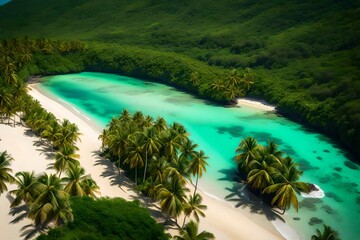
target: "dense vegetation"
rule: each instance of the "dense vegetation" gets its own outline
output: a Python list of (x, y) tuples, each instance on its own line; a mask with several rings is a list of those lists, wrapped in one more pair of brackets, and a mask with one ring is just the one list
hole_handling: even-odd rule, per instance
[[(7, 190), (5, 183), (15, 183), (18, 187), (9, 192), (12, 196), (11, 210), (14, 214), (21, 214), (13, 221), (18, 221), (25, 217), (29, 218), (34, 221), (33, 225), (27, 225), (24, 229), (34, 227), (26, 237), (30, 237), (38, 231), (46, 230), (49, 225), (58, 226), (74, 220), (69, 200), (69, 196), (89, 196), (94, 197), (98, 192), (99, 188), (91, 177), (86, 175), (78, 160), (76, 143), (79, 139), (80, 134), (77, 126), (65, 119), (61, 122), (52, 114), (43, 109), (39, 103), (26, 94), (25, 82), (18, 75), (29, 63), (34, 53), (50, 51), (50, 47), (56, 47), (56, 51), (61, 51), (61, 46), (67, 47), (64, 51), (82, 49), (82, 45), (75, 43), (49, 43), (45, 40), (33, 41), (26, 39), (19, 41), (13, 39), (11, 42), (3, 41), (0, 50), (2, 54), (0, 74), (0, 108), (1, 124), (8, 118), (8, 125), (12, 119), (15, 128), (17, 115), (20, 124), (25, 123), (40, 139), (39, 144), (48, 145), (55, 151), (53, 168), (58, 172), (59, 176), (44, 173), (36, 176), (34, 172), (16, 172), (15, 177), (11, 176), (10, 164), (12, 160), (11, 156), (4, 152), (0, 156), (0, 194)], [(66, 177), (60, 178), (64, 171)]]
[[(187, 217), (193, 214), (196, 221), (199, 222), (199, 216), (206, 217), (202, 210), (206, 209), (206, 206), (202, 205), (202, 198), (197, 192), (198, 180), (206, 170), (207, 163), (206, 161), (207, 157), (202, 150), (197, 151), (198, 145), (194, 143), (188, 138), (189, 134), (181, 124), (175, 123), (169, 126), (164, 118), (159, 117), (155, 120), (149, 116), (145, 116), (139, 111), (132, 114), (125, 109), (118, 117), (114, 117), (98, 138), (101, 139), (104, 155), (116, 163), (120, 172), (120, 167), (126, 169), (134, 170), (134, 180), (136, 185), (140, 179), (141, 185), (137, 187), (144, 192), (151, 200), (159, 200), (161, 209), (169, 217), (174, 219), (177, 225), (177, 218), (182, 214), (186, 215), (181, 226), (183, 227)], [(196, 176), (195, 188), (193, 193), (187, 195), (188, 190), (186, 183), (191, 180), (191, 176)], [(141, 170), (141, 177), (138, 176), (138, 170)]]
[[(81, 39), (94, 44), (106, 42), (117, 45), (116, 49), (127, 49), (119, 52), (117, 58), (110, 58), (106, 66), (112, 66), (111, 70), (119, 70), (132, 75), (170, 81), (174, 78), (178, 78), (177, 85), (184, 86), (192, 72), (195, 77), (194, 68), (188, 66), (200, 64), (195, 59), (204, 63), (202, 69), (209, 69), (209, 73), (199, 72), (199, 78), (205, 81), (218, 79), (216, 73), (220, 68), (205, 65), (243, 69), (251, 67), (256, 76), (256, 82), (249, 95), (265, 99), (277, 105), (280, 111), (294, 119), (305, 123), (335, 137), (360, 155), (360, 128), (359, 75), (360, 37), (359, 2), (326, 0), (316, 1), (288, 1), (284, 0), (270, 1), (261, 0), (257, 1), (246, 0), (240, 1), (227, 0), (223, 1), (208, 0), (175, 2), (169, 1), (150, 1), (140, 0), (119, 2), (115, 0), (95, 1), (77, 1), (65, 0), (60, 2), (52, 0), (45, 4), (39, 0), (21, 1), (17, 0), (0, 7), (0, 27), (1, 37), (25, 36), (40, 37), (44, 36), (59, 39)], [(216, 100), (224, 97), (211, 96), (207, 88), (190, 84), (187, 88)], [(176, 70), (186, 57), (186, 66), (192, 71), (186, 71), (186, 77), (178, 77)], [(158, 66), (164, 65), (162, 57), (167, 58), (171, 66), (170, 73), (159, 74)], [(127, 71), (118, 60), (123, 54), (132, 64), (133, 71)], [(147, 69), (142, 67), (148, 60), (153, 62), (153, 73), (143, 74)], [(49, 72), (59, 72), (60, 68), (54, 64), (54, 58), (50, 56), (49, 66), (53, 65)], [(82, 70), (78, 63), (74, 62), (70, 71)], [(101, 64), (94, 70), (104, 71), (109, 68), (101, 68)], [(113, 47), (109, 47), (106, 53), (111, 53)], [(206, 75), (213, 75), (209, 79)], [(103, 55), (100, 59), (106, 59)]]
[(65, 240), (70, 239), (90, 239), (94, 240), (111, 239), (152, 239), (157, 240), (170, 238), (164, 233), (164, 227), (156, 222), (150, 215), (148, 210), (140, 206), (140, 205), (137, 201), (129, 202), (119, 198), (102, 198), (94, 200), (90, 198), (85, 198), (75, 197), (71, 199), (71, 204), (73, 211), (74, 221), (62, 227), (50, 230), (47, 235), (41, 235), (36, 239), (41, 240), (61, 239)]
[[(0, 170), (2, 174), (0, 181), (1, 193), (7, 190), (6, 183), (16, 183), (18, 188), (10, 192), (14, 197), (11, 207), (16, 210), (21, 203), (28, 211), (18, 218), (26, 216), (34, 220), (34, 231), (29, 231), (28, 238), (37, 231), (47, 229), (49, 225), (59, 226), (70, 222), (74, 219), (69, 200), (69, 196), (88, 196), (95, 197), (99, 188), (79, 164), (76, 143), (79, 139), (80, 134), (76, 125), (65, 119), (61, 121), (57, 120), (53, 114), (48, 112), (36, 101), (26, 94), (24, 80), (32, 74), (42, 73), (67, 72), (83, 66), (81, 61), (75, 61), (85, 57), (85, 46), (78, 42), (50, 41), (46, 39), (32, 40), (25, 38), (5, 40), (1, 42), (0, 50), (4, 55), (1, 60), (3, 64), (0, 73), (1, 79), (0, 110), (1, 122), (7, 120), (15, 126), (17, 115), (20, 124), (25, 123), (36, 134), (40, 137), (40, 143), (51, 147), (55, 151), (53, 168), (57, 171), (58, 175), (52, 174), (42, 174), (36, 177), (34, 172), (18, 172), (15, 179), (11, 174), (10, 164), (13, 159), (5, 152), (1, 153)], [(180, 124), (174, 123), (171, 127), (167, 125), (165, 120), (160, 117), (156, 123), (148, 116), (143, 116), (141, 112), (136, 112), (133, 116), (125, 109), (119, 119), (114, 118), (102, 135), (103, 145), (106, 149), (106, 154), (120, 163), (124, 163), (135, 169), (135, 182), (137, 182), (137, 169), (142, 166), (145, 157), (145, 166), (142, 184), (139, 188), (148, 194), (151, 199), (160, 199), (161, 209), (171, 217), (177, 218), (182, 212), (185, 216), (182, 226), (193, 234), (197, 234), (197, 225), (190, 221), (189, 226), (185, 224), (186, 218), (193, 214), (198, 223), (199, 216), (206, 216), (202, 211), (207, 207), (201, 204), (202, 199), (200, 195), (196, 193), (198, 178), (205, 169), (206, 163), (204, 153), (195, 151), (196, 145), (187, 138), (188, 134)], [(197, 176), (195, 190), (188, 198), (185, 194), (188, 190), (185, 186), (185, 176), (190, 176), (186, 171)], [(146, 170), (149, 157), (149, 173), (154, 175), (147, 178)], [(203, 232), (198, 235), (212, 236), (211, 233)], [(65, 177), (60, 177), (65, 171)], [(53, 67), (56, 61), (57, 68)]]
[(241, 177), (245, 179), (247, 185), (257, 194), (262, 198), (270, 201), (271, 205), (276, 207), (284, 212), (292, 205), (298, 211), (299, 205), (296, 194), (302, 192), (308, 193), (311, 185), (298, 181), (302, 173), (298, 168), (298, 166), (290, 156), (283, 157), (286, 153), (280, 150), (279, 149), (277, 144), (269, 141), (266, 146), (259, 145), (255, 139), (251, 137), (248, 137), (242, 140), (236, 150), (237, 154), (235, 158), (238, 165), (238, 169)]

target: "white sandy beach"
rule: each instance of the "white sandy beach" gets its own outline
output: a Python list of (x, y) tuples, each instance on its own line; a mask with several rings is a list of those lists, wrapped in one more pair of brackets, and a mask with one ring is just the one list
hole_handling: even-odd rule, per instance
[[(41, 103), (44, 108), (51, 112), (59, 119), (65, 118), (78, 125), (81, 133), (81, 142), (78, 144), (81, 164), (85, 169), (87, 174), (91, 174), (92, 178), (96, 181), (100, 188), (102, 196), (117, 197), (121, 197), (128, 200), (139, 199), (143, 199), (137, 192), (133, 191), (134, 184), (123, 176), (119, 177), (111, 162), (100, 158), (97, 153), (100, 148), (101, 144), (98, 138), (100, 130), (88, 119), (75, 109), (62, 102), (57, 102), (41, 93), (32, 86), (30, 94)], [(203, 203), (209, 207), (205, 212), (207, 218), (202, 218), (200, 222), (200, 229), (209, 231), (215, 234), (217, 239), (245, 239), (249, 240), (256, 239), (285, 239), (263, 215), (256, 215), (251, 213), (249, 209), (236, 208), (232, 206), (227, 202), (213, 198), (201, 192), (203, 198)], [(39, 150), (40, 147), (33, 146), (33, 143), (39, 139), (34, 136), (29, 136), (28, 132), (25, 128), (18, 125), (14, 128), (8, 125), (4, 125), (0, 124), (0, 151), (8, 150), (15, 160), (12, 164), (12, 168), (14, 173), (18, 171), (29, 171), (34, 170), (37, 174), (46, 171), (51, 171), (46, 169), (51, 160), (46, 159), (46, 154)], [(15, 217), (9, 216), (10, 204), (4, 192), (0, 198), (0, 229), (2, 233), (1, 239), (24, 239), (21, 236), (21, 227), (31, 222), (26, 219), (16, 224), (8, 223)], [(175, 234), (178, 232), (170, 229), (170, 233)], [(178, 222), (182, 222), (181, 218)]]
[(254, 108), (265, 111), (276, 111), (276, 110), (275, 106), (269, 104), (264, 101), (259, 101), (254, 99), (248, 98), (239, 98), (238, 97), (236, 106), (241, 107), (246, 106), (244, 107), (249, 107)]

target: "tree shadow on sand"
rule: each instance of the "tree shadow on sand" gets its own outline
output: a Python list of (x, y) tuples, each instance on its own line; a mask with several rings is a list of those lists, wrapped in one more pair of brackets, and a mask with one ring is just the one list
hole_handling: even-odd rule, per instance
[(118, 170), (117, 166), (115, 166), (115, 164), (109, 160), (100, 156), (101, 151), (93, 151), (93, 156), (96, 158), (94, 166), (100, 165), (103, 166), (103, 171), (100, 176), (104, 178), (108, 178), (110, 181), (110, 185), (115, 186), (113, 185), (118, 185), (120, 189), (124, 191), (122, 188), (122, 186), (133, 189), (135, 186), (135, 184), (125, 176), (124, 172), (120, 172), (124, 170)]
[[(14, 220), (10, 221), (11, 224), (15, 224), (20, 222), (26, 218), (28, 216), (29, 210), (28, 206), (25, 204), (23, 204), (16, 207), (11, 208), (9, 212), (9, 215), (14, 216)], [(20, 235), (24, 240), (33, 239), (35, 235), (45, 232), (44, 231), (32, 223), (30, 224), (24, 225), (21, 229), (22, 233)], [(6, 194), (8, 195), (6, 196), (10, 203), (11, 203), (15, 200), (14, 199), (10, 194)]]
[(284, 222), (285, 222), (283, 218), (267, 204), (265, 203), (258, 197), (249, 190), (247, 186), (240, 183), (233, 183), (233, 186), (230, 188), (225, 188), (231, 193), (224, 198), (229, 201), (234, 203), (236, 208), (249, 208), (252, 214), (253, 213), (263, 215), (270, 221), (277, 220), (275, 219), (279, 219)]
[(128, 194), (131, 200), (140, 202), (141, 205), (145, 207), (149, 210), (151, 216), (159, 223), (163, 224), (166, 229), (179, 229), (177, 223), (171, 219), (165, 214), (161, 210), (159, 206), (153, 201), (149, 198), (138, 191), (136, 189), (135, 183), (130, 180), (125, 174), (124, 170), (119, 171), (117, 166), (109, 160), (100, 156), (101, 152), (99, 151), (93, 151), (92, 153), (96, 160), (94, 166), (99, 165), (103, 166), (103, 171), (100, 176), (109, 179), (111, 186), (117, 185), (122, 191), (127, 192), (127, 191), (123, 189), (130, 189), (137, 194)]

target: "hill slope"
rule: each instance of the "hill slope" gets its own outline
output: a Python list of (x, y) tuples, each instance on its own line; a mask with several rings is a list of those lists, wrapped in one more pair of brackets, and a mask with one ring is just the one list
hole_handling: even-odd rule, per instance
[(296, 120), (304, 122), (337, 138), (360, 155), (360, 56), (360, 2), (356, 0), (350, 1), (322, 0), (317, 1), (279, 0), (270, 1), (262, 0), (227, 0), (219, 1), (213, 0), (185, 1), (153, 0), (76, 0), (49, 1), (33, 0), (14, 0), (0, 8), (0, 38), (28, 35), (34, 37), (44, 36), (59, 39), (79, 39), (91, 42), (103, 42), (133, 45), (143, 48), (150, 48), (160, 51), (172, 51), (189, 56), (210, 65), (216, 65), (227, 68), (241, 68), (250, 67), (254, 69), (257, 81), (250, 95), (260, 97), (278, 105), (282, 112)]

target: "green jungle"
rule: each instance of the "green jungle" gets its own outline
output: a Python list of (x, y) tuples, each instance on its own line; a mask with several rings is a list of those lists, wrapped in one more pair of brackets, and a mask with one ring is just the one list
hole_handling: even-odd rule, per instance
[(68, 56), (62, 61), (63, 65), (59, 65), (59, 56), (38, 56), (38, 60), (48, 71), (38, 71), (42, 74), (49, 74), (84, 71), (92, 71), (113, 72), (165, 82), (195, 93), (202, 97), (216, 100), (223, 103), (245, 94), (241, 91), (225, 89), (226, 77), (230, 70), (236, 69), (240, 71), (251, 68), (254, 84), (246, 95), (263, 99), (277, 106), (280, 113), (294, 120), (315, 128), (338, 140), (358, 156), (360, 155), (360, 72), (359, 68), (360, 58), (360, 2), (355, 0), (345, 1), (326, 0), (312, 1), (290, 1), (278, 0), (274, 1), (228, 0), (221, 1), (209, 0), (190, 1), (186, 0), (179, 2), (161, 0), (157, 1), (147, 0), (124, 1), (108, 0), (49, 1), (33, 0), (14, 0), (0, 7), (0, 38), (21, 37), (27, 36), (31, 38), (45, 37), (54, 40), (82, 40), (89, 48), (85, 53)]
[[(165, 83), (221, 104), (234, 104), (235, 98), (244, 96), (265, 100), (275, 105), (280, 114), (326, 134), (339, 142), (360, 159), (360, 1), (310, 0), (301, 1), (201, 0), (197, 1), (133, 0), (84, 0), (70, 1), (13, 0), (0, 7), (0, 122), (22, 119), (43, 142), (56, 151), (54, 168), (60, 176), (44, 174), (38, 176), (33, 172), (19, 172), (11, 176), (10, 162), (14, 159), (5, 151), (0, 154), (0, 194), (8, 190), (5, 182), (18, 184), (18, 189), (10, 191), (14, 198), (11, 208), (15, 210), (23, 205), (29, 209), (28, 216), (39, 230), (45, 230), (52, 224), (60, 226), (37, 239), (72, 239), (76, 236), (82, 239), (115, 239), (120, 236), (124, 239), (138, 238), (146, 230), (150, 239), (169, 239), (164, 230), (137, 201), (130, 202), (120, 199), (95, 198), (99, 191), (97, 184), (80, 165), (76, 152), (80, 134), (76, 125), (66, 120), (59, 121), (26, 94), (25, 83), (28, 77), (89, 71), (116, 73)], [(172, 156), (160, 142), (172, 137), (176, 131), (186, 136), (181, 125), (165, 126), (161, 135), (147, 129), (143, 126), (125, 125), (121, 119), (113, 119), (102, 133), (103, 154), (114, 162), (134, 170), (130, 177), (137, 183), (138, 178), (143, 179), (137, 188), (153, 200), (160, 200), (160, 208), (179, 228), (181, 240), (189, 232), (198, 233), (196, 220), (177, 224), (177, 218), (182, 212), (187, 217), (193, 214), (204, 216), (201, 196), (196, 193), (198, 179), (206, 169), (206, 157), (203, 152), (190, 152), (196, 144), (183, 140), (183, 145), (172, 147), (189, 153), (192, 159), (199, 159), (199, 164), (186, 176), (190, 162), (162, 161), (167, 164), (167, 178), (159, 181), (149, 159), (148, 179), (146, 179), (148, 155), (164, 158), (160, 153), (146, 150), (145, 165), (136, 163), (143, 150), (130, 143), (129, 153), (113, 147), (129, 132), (133, 131), (142, 136), (150, 135), (159, 140), (158, 147)], [(298, 181), (301, 172), (290, 158), (283, 158), (275, 145), (261, 146), (250, 136), (239, 144), (236, 160), (239, 172), (253, 190), (284, 212), (292, 204), (297, 210), (298, 204), (295, 193), (308, 192), (311, 185)], [(271, 152), (272, 166), (276, 166), (269, 181), (262, 185), (255, 178), (258, 173), (251, 170), (253, 166), (262, 164)], [(194, 193), (187, 200), (185, 184), (181, 179), (190, 175), (197, 176)], [(179, 208), (169, 208), (171, 189), (180, 193)], [(294, 197), (285, 201), (283, 197), (274, 193), (288, 188)], [(202, 231), (203, 239), (214, 239), (214, 234)], [(151, 191), (160, 188), (160, 197), (151, 197)], [(125, 210), (120, 220), (112, 209)], [(325, 225), (323, 231), (332, 233), (332, 229)], [(145, 127), (155, 129), (156, 124), (152, 123)], [(133, 140), (144, 141), (144, 136)], [(89, 224), (83, 219), (93, 219)], [(127, 224), (141, 228), (130, 228)]]

